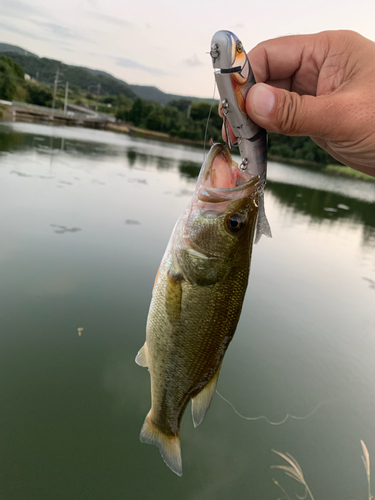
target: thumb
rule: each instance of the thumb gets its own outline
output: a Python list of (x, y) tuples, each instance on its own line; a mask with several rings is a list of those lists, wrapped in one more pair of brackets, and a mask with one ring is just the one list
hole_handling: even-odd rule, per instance
[(337, 100), (331, 95), (319, 96), (302, 95), (282, 89), (276, 88), (266, 84), (260, 83), (255, 85), (249, 90), (246, 101), (246, 105), (247, 113), (254, 122), (272, 132), (280, 133), (288, 135), (304, 135), (321, 137), (325, 137), (330, 134), (335, 120), (339, 119), (339, 108)]

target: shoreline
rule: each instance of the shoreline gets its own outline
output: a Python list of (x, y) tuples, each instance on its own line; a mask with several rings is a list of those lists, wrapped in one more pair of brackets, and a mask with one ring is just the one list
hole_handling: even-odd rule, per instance
[[(375, 177), (370, 176), (346, 166), (338, 164), (323, 164), (303, 159), (287, 158), (276, 155), (268, 154), (268, 160), (292, 166), (306, 168), (321, 172), (329, 176), (336, 176), (360, 180), (366, 182), (375, 182)], [(134, 137), (138, 137), (172, 143), (192, 146), (193, 147), (204, 147), (204, 142), (173, 137), (166, 133), (158, 132), (139, 128), (127, 123), (121, 124), (108, 124), (107, 130), (119, 133), (126, 133)]]
[[(375, 182), (375, 177), (364, 174), (347, 166), (336, 164), (323, 164), (302, 159), (288, 158), (276, 155), (268, 154), (268, 160), (292, 166), (311, 169), (325, 174), (329, 176), (336, 176), (360, 180), (364, 182)], [(181, 138), (177, 137), (173, 137), (166, 133), (148, 130), (136, 127), (129, 123), (115, 123), (108, 122), (103, 130), (107, 130), (112, 132), (126, 134), (133, 137), (137, 137), (175, 144), (179, 144), (199, 148), (204, 148), (204, 142)], [(29, 122), (39, 123), (46, 123), (42, 120), (24, 120)], [(7, 117), (5, 112), (3, 118), (0, 114), (0, 124)], [(16, 120), (22, 122), (23, 120)]]

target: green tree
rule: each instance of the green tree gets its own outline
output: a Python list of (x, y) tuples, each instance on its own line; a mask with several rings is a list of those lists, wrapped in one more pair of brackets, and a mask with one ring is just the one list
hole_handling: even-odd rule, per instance
[(118, 96), (108, 96), (101, 101), (110, 104), (116, 108), (115, 115), (117, 119), (124, 120), (130, 120), (129, 115), (131, 109), (133, 105), (133, 101), (127, 97), (123, 94), (119, 94)]
[(166, 128), (165, 125), (165, 118), (162, 112), (161, 107), (162, 106), (156, 106), (147, 116), (145, 124), (148, 129), (156, 131), (162, 131)]
[(13, 59), (7, 56), (4, 55), (0, 57), (0, 61), (7, 63), (10, 67), (12, 71), (15, 76), (16, 77), (23, 80), (24, 78), (24, 72), (20, 65), (16, 63)]
[(202, 102), (196, 102), (192, 103), (191, 109), (191, 113), (190, 115), (192, 119), (196, 121), (201, 120), (207, 120), (208, 117), (210, 112), (211, 106), (211, 104), (204, 101), (200, 101)]
[(53, 99), (52, 91), (48, 87), (30, 82), (29, 82), (27, 86), (27, 91), (26, 102), (37, 105), (51, 107)]
[(2, 56), (0, 59), (0, 99), (8, 100), (12, 100), (17, 90), (17, 85), (19, 81), (24, 79), (23, 72), (19, 65), (15, 63), (12, 59), (6, 56)]
[(141, 123), (143, 115), (144, 107), (143, 102), (141, 98), (137, 98), (134, 102), (132, 107), (129, 113), (129, 120), (137, 126)]
[(192, 101), (184, 99), (181, 99), (177, 100), (173, 100), (169, 102), (169, 106), (175, 107), (176, 108), (180, 111), (182, 112), (186, 112), (191, 102)]

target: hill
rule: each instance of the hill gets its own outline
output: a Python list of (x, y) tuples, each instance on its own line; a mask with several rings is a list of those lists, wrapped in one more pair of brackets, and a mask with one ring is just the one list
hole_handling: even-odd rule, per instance
[(42, 58), (20, 47), (4, 43), (0, 43), (0, 52), (10, 57), (20, 65), (25, 73), (42, 83), (53, 86), (57, 69), (59, 69), (60, 81), (63, 82), (68, 81), (71, 88), (75, 86), (97, 95), (116, 95), (122, 94), (133, 100), (137, 97), (164, 105), (173, 100), (178, 100), (182, 99), (194, 101), (209, 100), (195, 97), (189, 97), (165, 93), (159, 89), (153, 86), (133, 85), (127, 83), (104, 71), (80, 66), (69, 65), (57, 60), (46, 58)]
[(37, 55), (30, 52), (20, 47), (13, 45), (5, 43), (0, 43), (0, 52), (13, 52), (25, 55), (36, 57), (38, 57)]
[(145, 86), (129, 84), (129, 87), (140, 97), (145, 100), (151, 100), (163, 105), (167, 104), (171, 101), (176, 100), (182, 100), (180, 99), (191, 101), (210, 101), (209, 97), (207, 99), (189, 96), (184, 96), (164, 93), (156, 87), (152, 86)]
[(68, 65), (60, 61), (47, 58), (42, 58), (20, 54), (15, 52), (5, 52), (4, 54), (11, 58), (22, 67), (23, 71), (39, 82), (53, 86), (58, 69), (60, 82), (68, 81), (71, 88), (77, 87), (96, 94), (107, 95), (117, 95), (122, 94), (134, 100), (137, 96), (125, 82), (118, 80), (110, 75), (94, 74), (83, 67)]

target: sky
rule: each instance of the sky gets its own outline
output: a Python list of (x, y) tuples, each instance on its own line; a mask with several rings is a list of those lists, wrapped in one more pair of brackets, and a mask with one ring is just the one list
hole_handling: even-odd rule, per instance
[(247, 51), (261, 41), (286, 35), (313, 33), (329, 29), (352, 29), (375, 41), (375, 2), (371, 0), (253, 0), (238, 2), (231, 0), (148, 0), (0, 0), (0, 41), (20, 46), (40, 56), (57, 59), (69, 64), (81, 65), (106, 71), (130, 84), (153, 85), (165, 92), (188, 96), (213, 97), (214, 80), (209, 53), (211, 39), (216, 30), (227, 29), (233, 31), (242, 41)]

